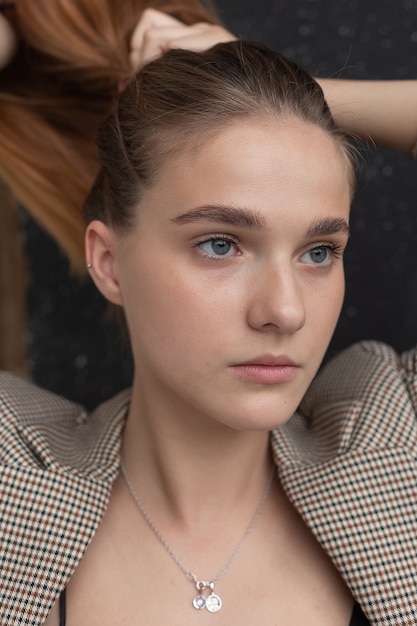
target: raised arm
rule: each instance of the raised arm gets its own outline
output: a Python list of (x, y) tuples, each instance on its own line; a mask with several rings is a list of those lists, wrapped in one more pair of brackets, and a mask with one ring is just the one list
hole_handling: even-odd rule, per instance
[(375, 142), (395, 149), (411, 153), (415, 151), (417, 139), (417, 80), (373, 81), (363, 81), (332, 79), (318, 79), (331, 109), (336, 122), (341, 128), (353, 133), (363, 139), (370, 139)]
[[(342, 128), (365, 140), (370, 138), (373, 142), (417, 155), (417, 80), (373, 81), (362, 80), (324, 79), (318, 79), (324, 91), (337, 124)], [(174, 18), (153, 9), (146, 9), (133, 34), (131, 42), (131, 62), (133, 71), (137, 71), (142, 64), (149, 61), (170, 48), (174, 47), (203, 50), (218, 42), (231, 40), (235, 37), (219, 25), (200, 23), (188, 27)], [(17, 44), (15, 33), (8, 22), (0, 13), (0, 69), (8, 64), (15, 52)]]
[[(411, 153), (415, 148), (417, 140), (417, 80), (395, 81), (354, 81), (339, 79), (317, 79), (324, 91), (336, 122), (340, 127), (362, 139), (370, 139), (376, 143)], [(153, 9), (148, 9), (144, 14), (132, 38), (132, 66), (136, 72), (143, 63), (149, 61), (168, 49), (173, 47), (203, 50), (217, 42), (230, 40), (235, 37), (220, 26), (199, 23), (192, 26), (186, 26), (173, 18)]]

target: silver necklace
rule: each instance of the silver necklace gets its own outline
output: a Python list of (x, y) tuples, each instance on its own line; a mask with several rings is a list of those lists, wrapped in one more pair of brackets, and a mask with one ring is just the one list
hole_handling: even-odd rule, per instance
[[(226, 563), (219, 571), (212, 581), (207, 581), (200, 579), (190, 570), (186, 567), (180, 558), (175, 552), (152, 520), (135, 490), (123, 463), (121, 461), (121, 472), (129, 492), (137, 507), (145, 520), (156, 536), (173, 560), (189, 581), (194, 583), (198, 593), (193, 599), (192, 603), (195, 609), (205, 609), (213, 613), (219, 611), (222, 607), (222, 599), (214, 591), (215, 586), (218, 582), (229, 570), (240, 553), (245, 543), (259, 518), (268, 499), (270, 492), (275, 472), (273, 468), (265, 489), (254, 515), (242, 537)], [(204, 594), (208, 591), (208, 595)]]

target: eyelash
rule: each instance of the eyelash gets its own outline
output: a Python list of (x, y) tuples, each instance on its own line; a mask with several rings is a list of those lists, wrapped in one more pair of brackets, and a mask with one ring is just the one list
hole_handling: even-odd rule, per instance
[(309, 250), (309, 252), (321, 248), (325, 248), (329, 250), (333, 255), (334, 257), (338, 259), (342, 257), (343, 255), (344, 248), (343, 247), (330, 242), (325, 242), (317, 245), (313, 245), (315, 246)]
[[(219, 240), (227, 241), (237, 247), (239, 246), (239, 241), (233, 236), (223, 233), (213, 234), (205, 236), (193, 243), (193, 249), (198, 248), (201, 244), (212, 241)], [(343, 257), (344, 247), (330, 242), (323, 242), (314, 245), (303, 254), (308, 254), (308, 253), (321, 248), (327, 249), (335, 259), (340, 259)], [(211, 259), (222, 260), (229, 257), (223, 257), (220, 255), (210, 255), (200, 250), (201, 254), (206, 257)], [(317, 264), (318, 267), (323, 264)]]
[[(206, 243), (212, 241), (220, 240), (228, 242), (232, 244), (237, 247), (239, 246), (239, 241), (234, 237), (230, 235), (223, 233), (217, 234), (211, 234), (204, 237), (196, 241), (193, 245), (193, 249), (198, 248), (201, 244)], [(224, 257), (220, 255), (211, 255), (206, 253), (200, 249), (200, 253), (205, 257), (211, 259), (217, 260), (222, 260), (230, 257)]]
[[(329, 269), (333, 264), (334, 261), (342, 258), (344, 250), (342, 246), (339, 246), (331, 242), (323, 242), (325, 243), (316, 244), (301, 255), (301, 262), (303, 262), (308, 266), (316, 271), (321, 271)], [(312, 256), (309, 261), (303, 260), (306, 255), (310, 255), (316, 251), (321, 251), (326, 250), (326, 258), (321, 262), (315, 262)]]

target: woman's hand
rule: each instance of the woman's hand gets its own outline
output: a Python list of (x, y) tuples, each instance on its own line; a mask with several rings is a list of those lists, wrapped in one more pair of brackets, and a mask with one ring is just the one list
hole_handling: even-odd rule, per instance
[(203, 51), (219, 43), (231, 41), (237, 38), (221, 26), (202, 22), (191, 25), (186, 25), (169, 15), (154, 9), (146, 9), (133, 33), (131, 40), (131, 49), (130, 58), (133, 71), (137, 72), (141, 66), (157, 58), (169, 49), (178, 48), (196, 51)]
[(17, 37), (14, 30), (10, 24), (3, 15), (0, 14), (0, 69), (4, 68), (10, 62), (14, 55), (16, 51), (17, 45)]

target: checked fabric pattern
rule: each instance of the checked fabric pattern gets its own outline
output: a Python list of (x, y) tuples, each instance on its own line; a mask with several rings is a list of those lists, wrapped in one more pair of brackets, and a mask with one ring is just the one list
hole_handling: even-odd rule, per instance
[(399, 357), (387, 346), (373, 342), (364, 342), (354, 346), (334, 359), (314, 381), (303, 401), (298, 415), (272, 434), (272, 444), (281, 481), (289, 497), (330, 556), (372, 624), (384, 626), (416, 626), (417, 619), (417, 351), (413, 350)]
[[(306, 395), (298, 413), (284, 426), (271, 433), (271, 443), (280, 479), (289, 497), (336, 565), (372, 624), (380, 626), (416, 626), (417, 618), (417, 354), (414, 350), (399, 357), (389, 348), (381, 344), (364, 342), (347, 350), (329, 364), (317, 378)], [(89, 415), (80, 407), (7, 374), (0, 374), (0, 625), (5, 626), (38, 626), (43, 624), (50, 609), (82, 557), (106, 510), (112, 483), (119, 470), (119, 451), (130, 392), (123, 392)]]

